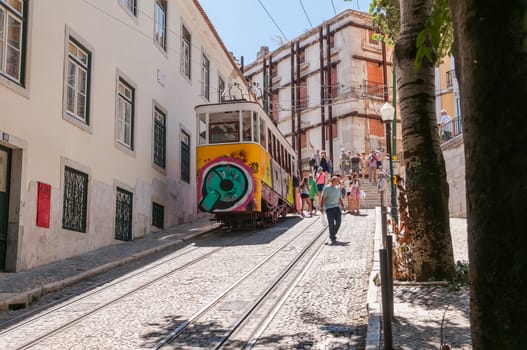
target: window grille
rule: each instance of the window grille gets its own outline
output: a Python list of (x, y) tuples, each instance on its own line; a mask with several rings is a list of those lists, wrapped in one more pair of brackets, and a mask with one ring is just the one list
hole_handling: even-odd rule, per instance
[(181, 144), (180, 149), (181, 167), (180, 165), (181, 171), (181, 180), (190, 183), (190, 135), (183, 131), (181, 131)]
[(115, 239), (120, 240), (127, 241), (132, 239), (132, 224), (133, 194), (121, 188), (117, 187), (116, 192), (116, 202), (115, 225)]
[(164, 206), (161, 205), (157, 203), (153, 202), (152, 211), (152, 225), (158, 228), (163, 229), (164, 227)]
[(164, 169), (166, 166), (166, 116), (160, 111), (156, 108), (154, 111), (154, 164), (155, 164)]
[(87, 204), (88, 182), (88, 175), (72, 168), (65, 167), (64, 176), (64, 187), (63, 210), (63, 219), (62, 225), (64, 229), (80, 232), (86, 232)]

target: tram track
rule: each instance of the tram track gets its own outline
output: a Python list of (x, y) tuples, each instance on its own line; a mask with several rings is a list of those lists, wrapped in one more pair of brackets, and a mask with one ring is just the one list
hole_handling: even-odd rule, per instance
[[(229, 325), (215, 345), (208, 344), (210, 348), (219, 349), (223, 347), (230, 348), (240, 348), (240, 340), (232, 341), (233, 336), (246, 332), (243, 336), (246, 340), (242, 342), (244, 347), (251, 348), (261, 334), (299, 281), (309, 268), (321, 250), (326, 238), (321, 238), (328, 227), (324, 227), (315, 232), (311, 238), (284, 268), (279, 271), (271, 282), (267, 283), (266, 287), (238, 317), (236, 321)], [(181, 348), (185, 346), (176, 342), (182, 338), (199, 338), (200, 334), (195, 334), (194, 325), (208, 314), (213, 314), (220, 304), (226, 300), (231, 293), (235, 293), (236, 288), (241, 288), (242, 283), (252, 277), (278, 254), (291, 249), (291, 244), (302, 235), (295, 237), (278, 248), (261, 261), (243, 276), (224, 290), (213, 300), (203, 307), (197, 312), (180, 324), (156, 344), (150, 349)], [(263, 308), (264, 317), (254, 317), (258, 313), (262, 313)], [(277, 299), (272, 295), (277, 293), (281, 296)], [(314, 226), (318, 220), (311, 222), (310, 227)], [(303, 260), (308, 260), (303, 265), (299, 265)], [(218, 338), (218, 333), (209, 338)], [(301, 269), (294, 274), (293, 269)], [(265, 308), (264, 303), (272, 304)], [(256, 323), (256, 327), (248, 323)], [(293, 280), (287, 283), (288, 278)], [(250, 329), (247, 333), (246, 327)], [(287, 286), (284, 291), (284, 284)], [(210, 329), (206, 331), (212, 333)]]
[[(46, 311), (0, 331), (0, 338), (5, 337), (14, 332), (25, 327), (30, 327), (40, 321), (44, 320), (51, 315), (62, 311), (105, 292), (137, 277), (143, 275), (150, 273), (155, 269), (174, 261), (203, 248), (194, 246), (191, 249), (168, 259), (165, 259), (155, 264), (123, 278), (119, 278), (118, 280), (110, 279), (103, 281), (87, 289), (81, 296), (69, 301), (65, 302), (66, 299), (72, 299), (69, 297), (63, 298), (54, 302), (51, 309), (49, 304), (40, 309), (46, 309)], [(64, 323), (60, 326), (46, 332), (16, 347), (15, 349), (27, 349), (47, 338), (54, 335), (86, 318), (115, 303), (129, 296), (154, 284), (159, 281), (200, 262), (226, 248), (231, 247), (249, 237), (259, 232), (257, 231), (251, 231), (241, 237), (234, 240), (224, 246), (218, 247), (161, 275), (110, 300), (100, 304), (91, 310)], [(0, 324), (0, 329), (7, 323), (12, 324), (17, 320), (13, 319)], [(27, 315), (20, 315), (17, 319), (27, 317)], [(40, 310), (32, 310), (33, 314)]]

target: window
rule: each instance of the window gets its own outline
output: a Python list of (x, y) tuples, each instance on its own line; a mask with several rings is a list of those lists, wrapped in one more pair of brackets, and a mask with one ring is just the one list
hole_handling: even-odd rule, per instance
[(154, 108), (154, 164), (155, 164), (164, 169), (166, 165), (166, 117), (164, 113), (157, 108)]
[(166, 51), (166, 24), (167, 4), (167, 0), (156, 0), (155, 7), (155, 40), (158, 45)]
[(299, 105), (300, 109), (304, 109), (307, 108), (308, 104), (307, 83), (307, 78), (306, 80), (305, 78), (300, 80), (299, 99)]
[(220, 77), (218, 77), (218, 102), (224, 102), (225, 100), (224, 96), (225, 86), (225, 81)]
[(133, 149), (133, 125), (134, 103), (134, 89), (123, 80), (119, 78), (118, 87), (118, 97), (117, 120), (117, 142), (130, 149)]
[(367, 62), (367, 68), (368, 80), (364, 82), (366, 95), (370, 96), (379, 97), (383, 97), (384, 91), (382, 65), (378, 63), (374, 62)]
[(330, 67), (330, 97), (333, 98), (337, 97), (338, 95), (338, 91), (337, 72), (337, 65), (335, 64)]
[(64, 229), (86, 233), (87, 204), (88, 184), (88, 175), (84, 173), (69, 167), (65, 167), (64, 174), (64, 187), (63, 210), (62, 226)]
[(132, 239), (132, 223), (133, 195), (132, 193), (121, 188), (117, 187), (116, 190), (116, 202), (115, 225), (115, 239), (120, 240), (128, 241)]
[(181, 140), (180, 156), (181, 166), (180, 165), (181, 173), (181, 180), (190, 183), (190, 135), (185, 132), (186, 131), (182, 131), (180, 136)]
[(191, 36), (188, 30), (182, 25), (181, 48), (181, 54), (180, 71), (189, 79), (191, 79)]
[(152, 209), (152, 226), (162, 229), (164, 228), (164, 206), (161, 205), (157, 203), (153, 202)]
[(297, 55), (299, 63), (305, 63), (305, 49), (301, 49), (301, 50), (297, 52), (299, 53)]
[[(337, 126), (336, 121), (332, 121), (334, 122), (331, 125), (331, 130), (332, 136), (334, 139), (338, 137), (337, 132)], [(325, 127), (326, 135), (326, 139), (329, 139), (330, 137), (330, 127), (328, 126)]]
[(271, 97), (271, 115), (273, 120), (276, 121), (279, 119), (279, 90), (276, 90), (272, 92)]
[(89, 89), (90, 75), (91, 53), (84, 48), (81, 44), (70, 36), (68, 42), (66, 69), (65, 86), (65, 106), (66, 114), (86, 124), (89, 124)]
[(307, 139), (305, 131), (304, 133), (303, 131), (300, 135), (300, 147), (303, 148), (307, 147)]
[(199, 146), (207, 143), (207, 123), (206, 114), (204, 113), (200, 113), (198, 117), (199, 122), (198, 123)]
[(201, 89), (202, 95), (205, 99), (209, 100), (210, 98), (210, 62), (208, 58), (203, 54), (202, 57), (201, 79)]
[(26, 6), (26, 1), (18, 0), (2, 0), (0, 3), (0, 74), (5, 76), (23, 86), (24, 77), (22, 65), (25, 57), (25, 50), (23, 38), (26, 30), (26, 23), (27, 19), (25, 14)]
[(251, 115), (251, 111), (244, 110), (243, 112), (242, 110), (242, 131), (243, 129), (242, 136), (242, 141), (245, 142), (250, 142), (252, 139)]
[[(218, 143), (240, 142), (240, 130), (239, 111), (232, 111), (228, 112), (209, 113), (209, 143), (213, 144)], [(250, 118), (249, 121), (250, 124)]]
[(266, 126), (265, 122), (261, 117), (260, 120), (260, 126), (259, 130), (260, 134), (260, 143), (261, 145), (265, 150), (266, 146)]
[(136, 0), (119, 0), (120, 4), (126, 8), (133, 16), (135, 16), (137, 15), (136, 10)]

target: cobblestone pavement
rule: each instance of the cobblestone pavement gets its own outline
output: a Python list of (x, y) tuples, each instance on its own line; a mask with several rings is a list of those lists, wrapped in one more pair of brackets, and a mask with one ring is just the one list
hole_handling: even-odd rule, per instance
[[(174, 278), (160, 280), (150, 287), (139, 291), (75, 324), (65, 331), (52, 336), (33, 348), (40, 349), (84, 348), (105, 349), (109, 348), (132, 349), (152, 346), (157, 340), (198, 310), (220, 291), (245, 273), (259, 256), (263, 257), (293, 236), (304, 233), (310, 224), (323, 228), (319, 216), (304, 219), (292, 218), (266, 230), (264, 234), (249, 235), (233, 245), (226, 248), (223, 253), (191, 266), (182, 273), (175, 274)], [(325, 246), (302, 283), (295, 291), (285, 308), (276, 318), (279, 325), (267, 333), (265, 349), (299, 348), (312, 344), (311, 349), (334, 349), (337, 343), (341, 349), (363, 349), (366, 324), (365, 297), (367, 286), (367, 275), (372, 253), (371, 239), (374, 228), (374, 211), (369, 211), (369, 215), (358, 217), (345, 215), (339, 236), (340, 244)], [(133, 287), (149, 277), (139, 276), (120, 284), (117, 291), (103, 293), (92, 299), (68, 306), (51, 318), (32, 327), (31, 334), (42, 332), (46, 327), (63, 322), (76, 313), (88, 312), (119, 294), (127, 294)], [(180, 264), (192, 259), (194, 252), (188, 247), (180, 248), (173, 252), (159, 252), (157, 258), (149, 261), (153, 264), (164, 262), (148, 273), (153, 276), (174, 268), (175, 260)], [(74, 299), (80, 293), (75, 284), (57, 293), (44, 296), (41, 301), (34, 304), (29, 308), (47, 307), (43, 301), (70, 295)], [(12, 348), (24, 343), (24, 331), (22, 330), (9, 338), (0, 339), (1, 348)], [(198, 240), (194, 243), (201, 251), (226, 245), (227, 237), (221, 239)], [(123, 278), (147, 267), (147, 261), (128, 263), (138, 269), (126, 271), (125, 266), (120, 266), (121, 273), (114, 278)], [(210, 348), (200, 339), (189, 339), (184, 348)], [(90, 282), (97, 286), (103, 275), (90, 277)], [(212, 329), (223, 323), (223, 319), (211, 324), (200, 324)], [(236, 309), (244, 306), (234, 301), (225, 307)], [(110, 280), (114, 271), (108, 271), (104, 275)], [(16, 310), (2, 314), (16, 317)], [(175, 254), (182, 255), (173, 261), (169, 259)], [(259, 284), (254, 282), (255, 294)], [(82, 281), (86, 287), (88, 281)]]
[(327, 246), (319, 255), (313, 265), (276, 316), (268, 329), (264, 333), (254, 349), (311, 349), (315, 350), (332, 349), (364, 349), (367, 324), (366, 296), (368, 287), (368, 275), (372, 260), (373, 252), (372, 242), (375, 226), (375, 210), (362, 210), (362, 216), (344, 215), (342, 226), (337, 237), (340, 244)]
[[(394, 284), (394, 313), (395, 319), (392, 324), (393, 344), (395, 349), (421, 350), (430, 349), (438, 350), (442, 343), (449, 345), (451, 349), (472, 349), (470, 331), (470, 323), (469, 316), (470, 310), (468, 290), (454, 291), (449, 291), (447, 286), (435, 284), (402, 284)], [(466, 220), (452, 217), (450, 221), (455, 261), (468, 261), (467, 234)]]

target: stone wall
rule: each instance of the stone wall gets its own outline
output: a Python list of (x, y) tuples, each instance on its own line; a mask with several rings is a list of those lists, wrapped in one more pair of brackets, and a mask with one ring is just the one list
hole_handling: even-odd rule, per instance
[(464, 146), (463, 137), (462, 133), (441, 145), (445, 162), (447, 176), (447, 180), (449, 184), (449, 211), (451, 217), (459, 217), (466, 218), (467, 214), (466, 207), (465, 167)]

